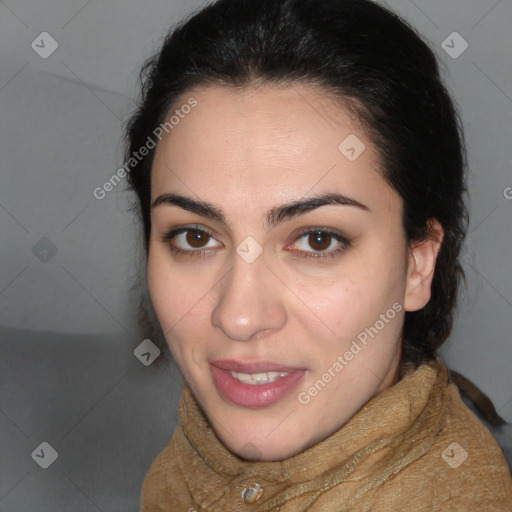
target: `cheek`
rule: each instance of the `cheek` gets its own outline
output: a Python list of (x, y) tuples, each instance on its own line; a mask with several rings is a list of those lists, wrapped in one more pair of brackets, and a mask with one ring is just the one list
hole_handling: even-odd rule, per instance
[(172, 320), (167, 318), (170, 312), (173, 311), (172, 302), (172, 293), (169, 292), (173, 289), (169, 285), (168, 280), (163, 272), (162, 260), (153, 248), (150, 248), (147, 269), (147, 279), (149, 292), (153, 306), (161, 326), (164, 332), (172, 326)]
[(334, 342), (338, 344), (340, 340), (347, 340), (352, 339), (371, 318), (374, 307), (373, 303), (376, 299), (375, 295), (369, 292), (366, 286), (360, 282), (349, 280), (349, 281), (337, 284), (328, 289), (320, 290), (315, 290), (313, 293), (312, 302), (316, 304), (316, 309), (319, 317), (324, 325), (329, 327), (330, 335), (335, 337)]
[(150, 252), (148, 259), (147, 275), (148, 287), (154, 309), (169, 346), (177, 344), (181, 340), (187, 340), (197, 331), (200, 325), (204, 325), (205, 315), (209, 315), (208, 310), (211, 300), (211, 292), (214, 283), (198, 272), (190, 273), (185, 272), (181, 269), (170, 264), (169, 255), (157, 248)]
[(167, 339), (170, 332), (179, 325), (179, 321), (185, 316), (189, 302), (184, 284), (180, 280), (179, 274), (171, 272), (172, 270), (166, 262), (166, 258), (158, 248), (151, 248), (148, 260), (147, 275), (148, 287), (151, 298), (158, 320)]
[(173, 358), (176, 361), (182, 372), (186, 373), (183, 350), (184, 344), (179, 341), (186, 338), (185, 332), (183, 332), (186, 322), (188, 306), (188, 301), (184, 299), (183, 295), (180, 290), (182, 289), (182, 283), (177, 282), (172, 273), (165, 263), (165, 258), (156, 251), (151, 252), (148, 260), (147, 275), (148, 287), (151, 299), (156, 315)]
[(340, 272), (337, 278), (330, 280), (329, 284), (317, 285), (313, 284), (301, 287), (298, 295), (306, 306), (297, 310), (297, 315), (302, 319), (301, 323), (304, 329), (310, 331), (317, 331), (317, 335), (332, 339), (334, 344), (339, 345), (340, 341), (350, 341), (366, 328), (372, 325), (396, 302), (402, 304), (405, 290), (405, 275), (401, 266), (388, 261), (387, 264), (376, 265), (374, 261), (364, 261), (360, 260), (357, 264), (345, 266), (347, 271)]

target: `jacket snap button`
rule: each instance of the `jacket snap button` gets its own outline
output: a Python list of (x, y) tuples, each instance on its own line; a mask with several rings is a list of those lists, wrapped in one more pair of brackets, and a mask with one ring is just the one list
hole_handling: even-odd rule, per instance
[(255, 483), (250, 487), (246, 487), (242, 492), (242, 497), (243, 501), (247, 504), (252, 504), (259, 500), (263, 493), (263, 488), (259, 483)]

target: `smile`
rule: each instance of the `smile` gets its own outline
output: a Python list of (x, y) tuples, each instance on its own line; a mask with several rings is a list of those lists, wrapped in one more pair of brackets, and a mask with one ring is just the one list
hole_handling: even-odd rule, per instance
[(238, 373), (234, 371), (230, 371), (231, 375), (236, 379), (241, 382), (245, 384), (255, 385), (259, 385), (274, 382), (278, 379), (287, 376), (291, 373), (283, 372), (275, 372), (271, 371), (269, 372), (249, 374), (245, 373)]
[(231, 404), (254, 409), (272, 405), (290, 394), (292, 390), (296, 388), (306, 373), (304, 369), (267, 362), (245, 363), (230, 360), (216, 361), (210, 364), (212, 379), (217, 391), (222, 399)]

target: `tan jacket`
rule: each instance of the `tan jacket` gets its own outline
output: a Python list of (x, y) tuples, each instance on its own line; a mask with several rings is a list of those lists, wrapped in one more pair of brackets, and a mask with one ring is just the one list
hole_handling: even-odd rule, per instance
[(395, 385), (372, 399), (348, 422), (332, 435), (303, 452), (280, 462), (249, 462), (237, 457), (222, 444), (211, 428), (188, 387), (184, 388), (180, 403), (180, 423), (169, 443), (156, 458), (147, 474), (142, 487), (141, 512), (279, 512), (383, 512), (388, 511), (427, 512), (512, 512), (512, 480), (508, 466), (501, 450), (490, 433), (461, 400), (456, 386), (448, 381), (448, 371), (440, 359), (405, 376)]

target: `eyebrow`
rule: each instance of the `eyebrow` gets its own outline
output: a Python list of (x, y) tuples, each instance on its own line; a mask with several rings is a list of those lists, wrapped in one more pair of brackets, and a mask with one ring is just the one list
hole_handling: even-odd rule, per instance
[[(267, 214), (267, 225), (268, 229), (272, 228), (286, 220), (303, 215), (308, 212), (327, 205), (337, 205), (354, 207), (363, 211), (371, 211), (367, 206), (354, 199), (344, 195), (336, 193), (326, 193), (323, 194), (283, 204), (272, 208)], [(183, 195), (172, 193), (167, 193), (160, 196), (153, 201), (151, 208), (153, 209), (161, 205), (175, 206), (218, 222), (230, 228), (230, 223), (221, 209), (205, 201), (193, 199)]]

